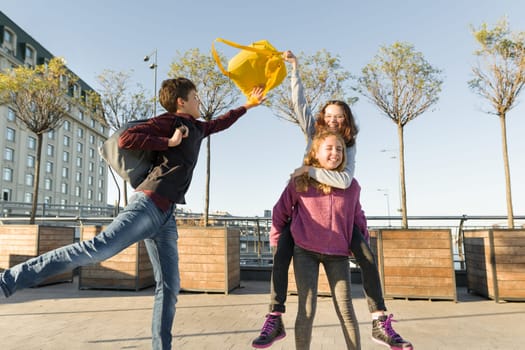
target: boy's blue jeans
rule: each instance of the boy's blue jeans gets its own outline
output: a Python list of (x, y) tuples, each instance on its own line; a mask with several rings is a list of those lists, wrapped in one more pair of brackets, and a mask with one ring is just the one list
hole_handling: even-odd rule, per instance
[(153, 267), (156, 284), (153, 312), (152, 329), (152, 342), (154, 350), (171, 349), (172, 336), (171, 331), (175, 313), (175, 306), (180, 286), (180, 280), (178, 262), (178, 235), (174, 213), (175, 205), (172, 205), (168, 211), (164, 212), (157, 208), (151, 199), (141, 192), (134, 195), (129, 204), (108, 226), (105, 230), (90, 240), (84, 241), (59, 248), (5, 270), (0, 276), (0, 286), (7, 297), (21, 289), (37, 285), (48, 277), (69, 271), (77, 267), (99, 262), (111, 257), (138, 241), (145, 240), (148, 253)]

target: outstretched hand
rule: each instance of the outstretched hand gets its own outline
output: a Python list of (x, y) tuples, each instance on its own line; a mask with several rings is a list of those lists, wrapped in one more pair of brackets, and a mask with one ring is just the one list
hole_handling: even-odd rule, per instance
[(247, 109), (251, 109), (249, 108), (255, 107), (263, 103), (266, 99), (265, 95), (264, 94), (264, 89), (261, 87), (254, 87), (250, 95), (250, 96), (244, 106)]

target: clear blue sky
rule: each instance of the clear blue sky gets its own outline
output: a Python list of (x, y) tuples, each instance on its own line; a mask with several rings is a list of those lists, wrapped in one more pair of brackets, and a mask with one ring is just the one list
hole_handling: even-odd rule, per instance
[[(483, 113), (488, 104), (468, 89), (467, 82), (471, 77), (471, 66), (477, 61), (471, 53), (477, 48), (469, 29), (483, 22), (493, 24), (506, 14), (513, 30), (525, 31), (525, 3), (517, 0), (369, 1), (280, 1), (272, 0), (253, 2), (236, 0), (214, 1), (138, 1), (110, 0), (102, 2), (54, 0), (3, 0), (1, 10), (55, 55), (65, 57), (69, 67), (85, 81), (97, 89), (96, 76), (106, 69), (121, 71), (132, 70), (136, 81), (153, 90), (153, 73), (141, 58), (158, 48), (159, 82), (165, 77), (176, 52), (196, 48), (208, 53), (214, 39), (220, 37), (246, 44), (265, 38), (279, 49), (312, 54), (323, 48), (339, 56), (344, 67), (355, 75), (377, 53), (379, 46), (401, 41), (412, 43), (432, 65), (443, 70), (444, 84), (440, 99), (433, 112), (426, 112), (405, 127), (407, 199), (408, 215), (506, 215), (505, 191), (500, 129), (497, 117)], [(292, 170), (301, 164), (304, 140), (298, 127), (280, 120), (264, 107), (251, 111), (229, 130), (212, 138), (212, 175), (211, 210), (227, 211), (235, 215), (262, 216), (265, 209), (271, 209), (284, 187)], [(396, 126), (363, 98), (353, 106), (360, 127), (356, 175), (362, 186), (361, 200), (367, 215), (387, 215), (386, 197), (378, 189), (388, 189), (392, 215), (399, 206), (398, 159), (392, 159), (398, 147)], [(525, 113), (523, 93), (519, 105), (508, 114), (508, 141), (515, 215), (525, 215)], [(203, 148), (185, 208), (200, 213), (204, 205), (205, 154)], [(383, 148), (394, 152), (380, 152)]]

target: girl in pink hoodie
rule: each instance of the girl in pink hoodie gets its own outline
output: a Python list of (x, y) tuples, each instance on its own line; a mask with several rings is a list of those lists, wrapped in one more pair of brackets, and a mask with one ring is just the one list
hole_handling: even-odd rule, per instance
[[(312, 328), (316, 307), (319, 270), (320, 262), (324, 265), (337, 314), (339, 318), (348, 349), (360, 349), (360, 341), (358, 325), (352, 303), (350, 288), (349, 246), (351, 241), (354, 224), (358, 226), (363, 233), (368, 233), (365, 216), (359, 201), (360, 187), (355, 178), (347, 189), (338, 189), (319, 182), (306, 174), (292, 179), (273, 208), (272, 225), (270, 236), (270, 245), (276, 246), (281, 232), (291, 218), (291, 230), (295, 245), (293, 259), (295, 276), (298, 294), (298, 311), (295, 324), (295, 337), (296, 349), (310, 349)], [(321, 133), (314, 138), (311, 149), (305, 157), (304, 164), (326, 169), (340, 171), (346, 166), (346, 148), (343, 138), (337, 133), (327, 131)]]

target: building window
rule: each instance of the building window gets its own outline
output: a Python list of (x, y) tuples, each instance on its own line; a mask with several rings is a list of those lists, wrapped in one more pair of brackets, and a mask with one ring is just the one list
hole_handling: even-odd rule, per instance
[(50, 130), (48, 133), (48, 139), (52, 140), (55, 139), (55, 132), (54, 130)]
[(94, 177), (90, 176), (88, 178), (88, 185), (91, 186), (93, 185), (93, 178)]
[(93, 162), (89, 162), (89, 171), (92, 172), (94, 171), (94, 164)]
[(83, 151), (83, 144), (79, 142), (77, 144), (77, 151), (78, 153), (82, 153)]
[(64, 178), (68, 178), (68, 172), (69, 172), (67, 167), (63, 167), (62, 170), (62, 177)]
[(3, 175), (3, 180), (11, 182), (13, 178), (13, 169), (8, 168), (4, 168)]
[(80, 110), (79, 113), (79, 118), (80, 120), (84, 120), (84, 112)]
[(83, 138), (84, 131), (83, 129), (79, 127), (77, 131), (77, 135), (79, 138)]
[(52, 190), (52, 180), (48, 178), (47, 177), (44, 181), (44, 186), (45, 190)]
[(13, 122), (15, 121), (16, 117), (16, 115), (13, 109), (9, 108), (8, 109), (7, 120)]
[(7, 50), (6, 51), (13, 55), (15, 55), (15, 46), (16, 38), (15, 33), (8, 29), (9, 28), (4, 27), (3, 43), (3, 47)]
[(67, 162), (65, 163), (69, 162), (69, 152), (65, 151), (63, 153), (63, 162)]
[(10, 148), (6, 148), (4, 154), (4, 160), (9, 161), (13, 161), (14, 159), (14, 150)]
[(78, 168), (82, 168), (82, 164), (83, 160), (82, 157), (77, 157), (76, 160), (76, 165)]
[(81, 182), (82, 180), (82, 174), (80, 172), (76, 172), (76, 180), (77, 182)]
[(104, 167), (100, 166), (99, 169), (99, 175), (102, 175), (100, 176), (104, 175)]
[(96, 123), (95, 119), (91, 118), (90, 123), (91, 128), (92, 128), (94, 129), (96, 125)]
[(11, 197), (11, 190), (9, 189), (3, 189), (2, 192), (2, 200), (5, 201), (9, 201)]
[(99, 192), (98, 195), (98, 201), (101, 202), (103, 201), (103, 192)]
[(36, 139), (34, 137), (30, 136), (28, 136), (27, 143), (28, 150), (29, 149), (35, 150), (36, 148)]
[(103, 179), (99, 179), (99, 186), (97, 187), (102, 188), (104, 187), (104, 180)]
[(64, 146), (65, 146), (69, 147), (70, 143), (70, 137), (68, 136), (64, 136), (64, 143), (63, 141)]
[(16, 133), (14, 129), (7, 127), (6, 130), (6, 140), (9, 141), (15, 141), (15, 137)]
[(68, 187), (67, 183), (62, 183), (61, 186), (61, 191), (63, 194), (67, 194), (68, 192)]
[(95, 136), (92, 134), (89, 135), (89, 140), (90, 144), (94, 144), (95, 142)]
[(76, 186), (75, 189), (75, 195), (78, 197), (82, 196), (81, 195), (81, 188), (80, 186)]
[(51, 157), (54, 156), (54, 147), (53, 145), (49, 145), (48, 143), (47, 148), (47, 155)]
[(32, 201), (33, 196), (32, 193), (28, 192), (26, 192), (24, 196), (24, 201), (27, 203), (31, 203)]
[(34, 48), (26, 44), (25, 47), (25, 64), (31, 67), (34, 67), (36, 62), (36, 56)]
[(53, 162), (47, 161), (46, 164), (46, 173), (50, 174), (53, 173), (53, 169), (54, 165)]
[(32, 186), (33, 184), (33, 178), (34, 178), (32, 174), (26, 174), (25, 181), (26, 186)]
[(29, 155), (27, 157), (27, 167), (32, 168), (36, 167), (35, 166), (35, 156)]
[[(63, 126), (64, 124), (64, 130), (69, 131), (71, 130), (71, 123), (67, 120), (65, 120)], [(68, 105), (69, 107), (69, 104)]]
[(90, 158), (94, 158), (95, 156), (95, 150), (93, 148), (89, 148), (89, 156)]
[(92, 190), (88, 190), (88, 192), (87, 196), (89, 200), (92, 200), (93, 198), (93, 192)]

